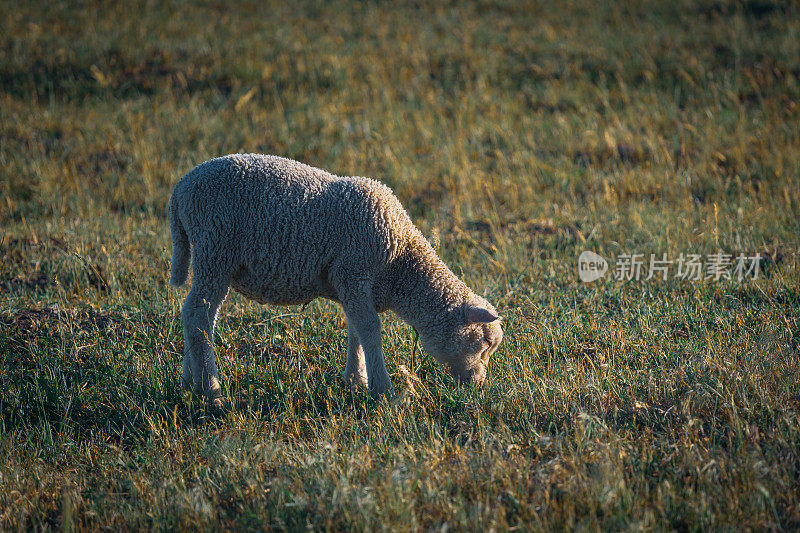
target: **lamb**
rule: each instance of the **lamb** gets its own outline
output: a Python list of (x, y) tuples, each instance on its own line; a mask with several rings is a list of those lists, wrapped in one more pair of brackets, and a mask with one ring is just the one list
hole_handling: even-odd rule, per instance
[(475, 294), (442, 262), (389, 188), (377, 181), (362, 177), (341, 177), (286, 158), (256, 154), (234, 154), (203, 162), (183, 177), (174, 188), (170, 202), (170, 226), (173, 245), (170, 282), (177, 287), (186, 283), (191, 255), (195, 278), (181, 311), (185, 340), (182, 376), (185, 385), (218, 407), (222, 405), (221, 388), (212, 343), (217, 314), (231, 288), (258, 302), (279, 305), (303, 304), (320, 296), (341, 303), (347, 323), (347, 357), (343, 376), (378, 397), (392, 390), (382, 351), (379, 313), (389, 309), (417, 330), (424, 350), (434, 356), (459, 382), (483, 383), (489, 358), (499, 345), (503, 335), (497, 310), (485, 299)]

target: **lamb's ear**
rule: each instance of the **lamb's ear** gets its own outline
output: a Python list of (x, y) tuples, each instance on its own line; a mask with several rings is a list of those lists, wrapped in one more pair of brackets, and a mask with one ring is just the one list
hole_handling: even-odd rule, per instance
[(466, 322), (470, 324), (475, 323), (488, 323), (499, 319), (500, 317), (488, 310), (480, 307), (473, 306), (469, 306), (466, 311)]

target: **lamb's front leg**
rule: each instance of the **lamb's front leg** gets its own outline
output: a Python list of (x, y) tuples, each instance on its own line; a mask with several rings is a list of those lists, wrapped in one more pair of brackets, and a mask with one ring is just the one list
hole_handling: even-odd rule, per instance
[(344, 378), (363, 388), (368, 388), (368, 378), (364, 350), (361, 344), (352, 320), (348, 316), (347, 321), (347, 357), (345, 369), (343, 373)]
[(379, 317), (370, 299), (362, 291), (358, 299), (344, 299), (342, 302), (348, 322), (348, 328), (352, 324), (364, 353), (365, 368), (369, 389), (372, 395), (377, 397), (390, 392), (392, 388), (391, 380), (386, 369), (381, 344), (381, 325)]

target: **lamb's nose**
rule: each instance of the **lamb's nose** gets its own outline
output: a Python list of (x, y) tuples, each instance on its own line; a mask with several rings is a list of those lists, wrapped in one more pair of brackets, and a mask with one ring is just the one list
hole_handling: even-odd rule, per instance
[(472, 382), (475, 386), (479, 388), (483, 386), (485, 379), (486, 373), (485, 366), (481, 366), (472, 376)]

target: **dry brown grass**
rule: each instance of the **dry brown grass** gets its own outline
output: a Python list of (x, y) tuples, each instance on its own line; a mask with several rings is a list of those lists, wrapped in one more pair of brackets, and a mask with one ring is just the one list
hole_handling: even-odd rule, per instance
[[(800, 529), (799, 230), (800, 19), (796, 4), (749, 0), (738, 2), (644, 2), (635, 4), (478, 2), (463, 5), (314, 3), (290, 6), (237, 3), (80, 5), (3, 3), (0, 20), (0, 378), (0, 528), (7, 529), (438, 529)], [(305, 308), (265, 308), (233, 296), (222, 312), (217, 354), (231, 408), (223, 417), (210, 417), (179, 388), (181, 332), (178, 310), (183, 294), (168, 288), (167, 198), (176, 179), (201, 160), (238, 150), (281, 154), (336, 172), (371, 176), (390, 184), (451, 267), (501, 308), (507, 333), (482, 390), (459, 389), (427, 358), (414, 354), (412, 331), (388, 315), (383, 341), (398, 395), (379, 404), (341, 383), (345, 346), (343, 315), (330, 303), (316, 302)], [(769, 253), (759, 280), (744, 282), (578, 282), (576, 256), (587, 248), (611, 258), (623, 253)]]

